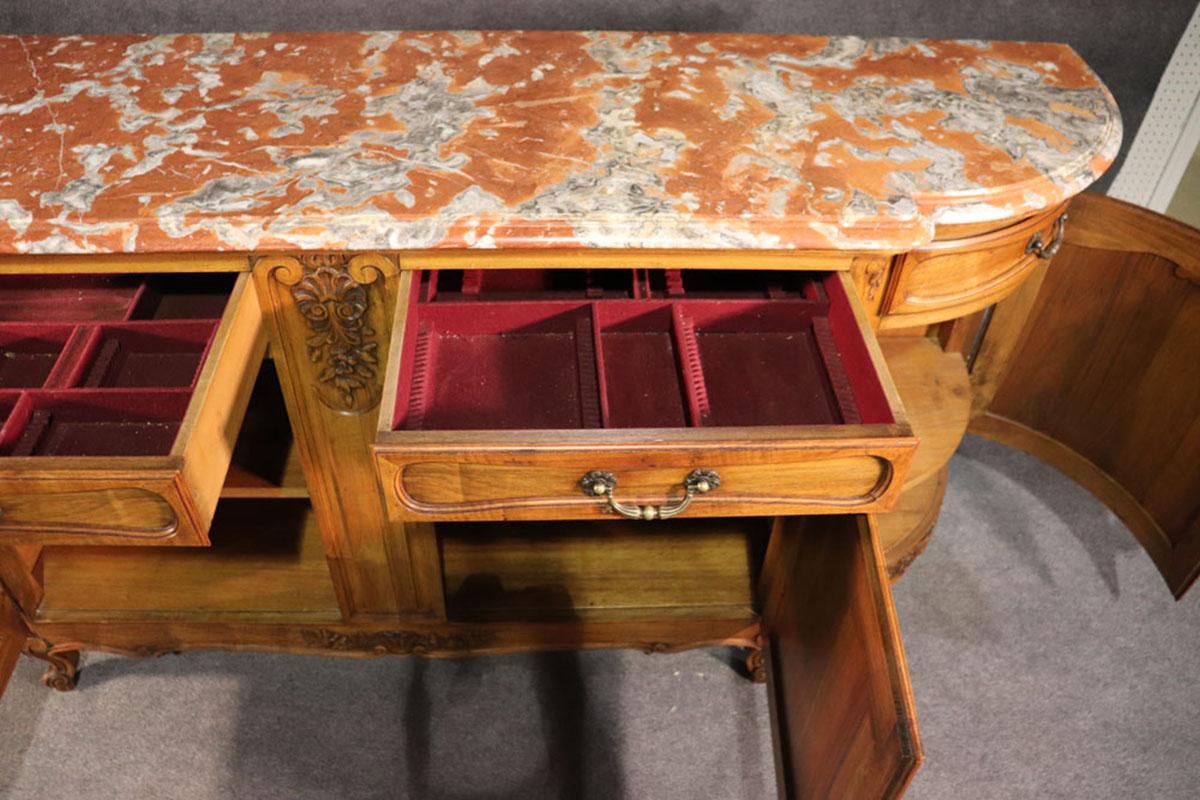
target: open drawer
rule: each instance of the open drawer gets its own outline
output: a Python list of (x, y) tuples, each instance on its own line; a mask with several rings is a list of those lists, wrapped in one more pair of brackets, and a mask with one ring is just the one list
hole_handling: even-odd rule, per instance
[(253, 287), (245, 275), (0, 275), (0, 543), (127, 544), (204, 545), (251, 388), (266, 347), (260, 312)]
[(607, 512), (643, 518), (863, 512), (890, 508), (901, 487), (916, 444), (848, 277), (840, 273), (617, 270), (465, 271), (404, 273), (375, 456), (390, 510), (397, 519), (592, 519)]

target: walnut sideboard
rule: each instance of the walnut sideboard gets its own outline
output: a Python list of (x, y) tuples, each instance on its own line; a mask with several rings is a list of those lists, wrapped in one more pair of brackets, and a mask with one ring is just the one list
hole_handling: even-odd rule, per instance
[[(635, 647), (655, 651), (719, 644), (746, 648), (748, 673), (770, 683), (783, 793), (797, 797), (899, 796), (922, 757), (889, 584), (925, 546), (940, 506), (948, 461), (968, 426), (1049, 458), (1118, 509), (1180, 595), (1200, 564), (1195, 456), (1200, 447), (1196, 373), (1196, 232), (1082, 192), (1114, 159), (1121, 123), (1110, 93), (1071, 49), (1057, 44), (771, 36), (553, 32), (369, 33), (0, 38), (0, 637), (0, 675), (22, 650), (49, 661), (48, 685), (72, 688), (81, 649), (144, 655), (214, 647), (332, 654), (454, 656), (549, 648)], [(1102, 323), (1153, 305), (1163, 310), (1109, 341)], [(1137, 441), (1096, 430), (1106, 409)], [(1188, 429), (1172, 444), (1164, 434), (1163, 408)], [(1097, 380), (1088, 365), (1120, 362), (1122, 374)]]

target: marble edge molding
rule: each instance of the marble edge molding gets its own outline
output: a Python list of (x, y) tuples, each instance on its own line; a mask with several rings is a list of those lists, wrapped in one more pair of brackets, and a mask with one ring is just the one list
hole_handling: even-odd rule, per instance
[[(837, 249), (863, 251), (900, 251), (919, 246), (932, 240), (937, 225), (990, 222), (1019, 218), (1053, 206), (1083, 190), (1114, 162), (1122, 137), (1122, 121), (1113, 96), (1071, 47), (1057, 44), (905, 39), (861, 39), (857, 37), (809, 37), (744, 34), (692, 34), (570, 31), (536, 32), (505, 31), (415, 32), (406, 31), (317, 34), (177, 34), (152, 37), (32, 37), (0, 36), (0, 56), (6, 43), (11, 54), (15, 42), (27, 64), (26, 85), (13, 88), (19, 99), (21, 89), (36, 93), (23, 104), (8, 102), (9, 96), (0, 96), (0, 123), (11, 122), (13, 117), (44, 113), (51, 122), (42, 130), (59, 133), (59, 172), (56, 191), (37, 194), (40, 205), (33, 211), (8, 194), (8, 188), (21, 181), (0, 155), (0, 194), (0, 255), (214, 252), (305, 250), (568, 248), (680, 249)], [(507, 204), (492, 194), (476, 208), (455, 208), (452, 202), (426, 213), (406, 214), (401, 210), (381, 208), (372, 195), (352, 208), (319, 208), (319, 200), (330, 197), (328, 191), (307, 205), (303, 200), (279, 212), (196, 211), (200, 203), (172, 203), (153, 209), (153, 213), (121, 214), (112, 209), (97, 211), (93, 206), (60, 212), (53, 216), (36, 211), (47, 206), (47, 198), (64, 194), (65, 162), (75, 156), (82, 164), (95, 148), (144, 146), (149, 139), (126, 142), (85, 141), (68, 149), (63, 118), (75, 112), (67, 105), (78, 96), (115, 98), (112, 124), (130, 128), (130, 106), (137, 108), (139, 122), (160, 133), (180, 107), (187, 108), (187, 103), (173, 100), (168, 111), (142, 109), (136, 92), (124, 92), (129, 75), (175, 60), (183, 60), (180, 75), (216, 82), (208, 91), (219, 91), (225, 81), (245, 84), (233, 87), (220, 103), (209, 103), (204, 91), (191, 111), (199, 119), (216, 115), (211, 109), (250, 103), (243, 98), (258, 91), (263, 107), (279, 107), (281, 99), (262, 87), (266, 78), (283, 68), (271, 56), (239, 70), (247, 42), (274, 40), (276, 54), (302, 50), (316, 36), (322, 36), (322, 45), (330, 43), (337, 53), (356, 52), (361, 59), (370, 37), (385, 37), (388, 49), (401, 41), (462, 37), (462, 53), (477, 58), (479, 79), (487, 86), (465, 101), (475, 104), (458, 116), (442, 120), (450, 127), (450, 137), (434, 143), (452, 151), (466, 128), (479, 122), (478, 108), (496, 103), (496, 87), (485, 80), (487, 62), (499, 58), (523, 58), (538, 65), (521, 67), (537, 73), (548, 65), (539, 61), (545, 54), (519, 52), (531, 36), (560, 48), (553, 54), (562, 59), (587, 49), (587, 55), (602, 66), (572, 77), (577, 83), (593, 80), (601, 86), (582, 98), (597, 108), (571, 108), (571, 112), (624, 112), (631, 102), (643, 113), (651, 81), (630, 81), (612, 63), (636, 62), (648, 70), (661, 70), (663, 46), (667, 49), (667, 60), (703, 62), (696, 54), (707, 44), (729, 63), (737, 63), (720, 76), (728, 85), (698, 91), (681, 106), (683, 113), (712, 113), (710, 98), (756, 101), (754, 81), (772, 78), (755, 58), (770, 61), (754, 48), (784, 42), (798, 50), (785, 55), (795, 63), (802, 55), (809, 65), (792, 70), (800, 74), (807, 70), (827, 81), (822, 70), (838, 69), (851, 74), (863, 68), (859, 65), (913, 49), (935, 53), (940, 49), (976, 50), (982, 53), (1003, 45), (1008, 53), (1026, 47), (1039, 54), (1053, 54), (1059, 61), (1018, 60), (998, 66), (968, 64), (976, 78), (981, 72), (1013, 97), (1014, 108), (1029, 113), (1031, 100), (1021, 94), (1041, 69), (1047, 75), (1074, 70), (1080, 87), (1073, 91), (1100, 93), (1087, 98), (1094, 111), (1075, 109), (1080, 115), (1103, 116), (1103, 124), (1067, 131), (1078, 135), (1079, 129), (1089, 133), (1088, 141), (1074, 141), (1052, 168), (1001, 183), (946, 190), (917, 187), (882, 201), (876, 196), (861, 214), (849, 203), (829, 211), (765, 213), (751, 209), (729, 214), (678, 210), (678, 199), (662, 189), (659, 206), (650, 210), (622, 211), (611, 207), (589, 210), (589, 198), (564, 194), (550, 199), (580, 203), (582, 210), (532, 204)], [(52, 54), (81, 43), (107, 40), (126, 43), (126, 48), (104, 74), (109, 84), (88, 73), (86, 64), (52, 64), (30, 53), (31, 44), (41, 46)], [(382, 84), (374, 88), (394, 95), (415, 87), (446, 102), (461, 100), (446, 80), (440, 87), (430, 76), (440, 76), (446, 71), (439, 61), (433, 67), (423, 66), (408, 83)], [(328, 90), (330, 109), (351, 93), (347, 80), (361, 77), (354, 62), (341, 65), (345, 72), (324, 86), (301, 71), (298, 92)], [(793, 121), (784, 110), (789, 102), (800, 104), (816, 96), (816, 90), (802, 88), (783, 98), (764, 120), (769, 125), (786, 125)], [(351, 134), (369, 138), (372, 146), (384, 141), (393, 146), (405, 145), (414, 121), (405, 118), (390, 140), (362, 127)], [(556, 173), (547, 192), (585, 173), (595, 173), (612, 164), (583, 163), (584, 169)], [(66, 183), (67, 189), (83, 181), (82, 191), (96, 189), (89, 203), (102, 196), (107, 186), (87, 186), (87, 180), (102, 184), (103, 178), (85, 170)], [(744, 147), (724, 163), (727, 167), (737, 157), (771, 161), (769, 147)], [(1020, 121), (1051, 143), (1055, 136), (1067, 137), (1037, 119)], [(639, 121), (636, 133), (649, 137), (653, 146), (664, 147), (660, 129)], [(75, 83), (51, 83), (50, 71), (73, 66), (77, 73)], [(180, 40), (199, 42), (208, 62), (201, 61), (194, 50), (177, 53), (173, 49)], [(579, 136), (595, 134), (603, 153), (603, 135), (610, 132), (600, 124), (581, 132), (582, 124), (570, 132)], [(848, 177), (857, 178), (856, 169), (868, 169), (867, 161), (881, 159), (877, 153), (864, 149), (866, 161), (846, 167)], [(693, 78), (665, 72), (654, 81), (676, 87)], [(876, 84), (906, 77), (865, 71), (865, 81)], [(914, 78), (887, 88), (903, 92), (915, 86), (922, 92), (929, 88)], [(1031, 73), (1022, 77), (1024, 85), (1014, 78), (1011, 86), (1004, 85), (1005, 71)], [(208, 144), (231, 132), (214, 129), (199, 144)], [(202, 150), (193, 136), (190, 146), (171, 151), (171, 155)], [(627, 91), (630, 86), (637, 90), (635, 102), (611, 89), (612, 85)], [(1044, 100), (1046, 108), (1070, 104), (1049, 94)], [(953, 100), (971, 99), (969, 91), (942, 92)], [(220, 157), (196, 156), (197, 161), (210, 166)], [(772, 168), (795, 166), (777, 157)], [(559, 44), (571, 37), (583, 37), (583, 43)], [(803, 181), (805, 161), (792, 178)], [(654, 94), (655, 103), (665, 103), (669, 94)], [(820, 140), (809, 149), (818, 154), (826, 140)], [(946, 68), (950, 83), (963, 77)], [(253, 208), (259, 197), (250, 195), (243, 199)], [(933, 57), (923, 53), (927, 61), (916, 66), (928, 69)], [(838, 99), (836, 92), (825, 92), (821, 100)], [(729, 185), (720, 185), (713, 191), (731, 193)], [(497, 106), (507, 113), (506, 105), (492, 106), (488, 112), (495, 116)], [(848, 80), (845, 93), (860, 89)], [(913, 147), (929, 144), (916, 135)], [(327, 142), (319, 141), (309, 148), (328, 148)], [(985, 150), (979, 159), (1000, 157)], [(396, 58), (413, 58), (412, 52), (405, 50)], [(248, 71), (258, 81), (252, 85), (244, 75)], [(962, 153), (959, 160), (964, 163), (975, 154)], [(653, 181), (663, 177), (652, 171), (647, 173)], [(251, 171), (251, 166), (238, 163), (232, 166)], [(692, 68), (703, 80), (711, 75)], [(177, 195), (194, 186), (176, 187)], [(282, 112), (272, 110), (283, 121), (289, 120)], [(653, 44), (648, 49), (639, 44), (647, 39)], [(491, 41), (482, 49), (476, 39)], [(880, 111), (879, 105), (866, 108), (866, 112)], [(778, 94), (779, 87), (772, 84), (766, 88)], [(351, 136), (349, 150), (359, 146)], [(778, 139), (767, 139), (767, 145), (778, 145)], [(813, 136), (820, 136), (819, 126), (814, 126)], [(11, 130), (0, 146), (12, 139)], [(511, 85), (523, 88), (525, 79)], [(358, 91), (370, 81), (364, 77)], [(482, 188), (472, 198), (486, 194)], [(60, 94), (49, 95), (56, 86)], [(624, 37), (619, 47), (612, 43)], [(158, 91), (175, 90), (170, 85)], [(503, 86), (504, 95), (512, 86)]]

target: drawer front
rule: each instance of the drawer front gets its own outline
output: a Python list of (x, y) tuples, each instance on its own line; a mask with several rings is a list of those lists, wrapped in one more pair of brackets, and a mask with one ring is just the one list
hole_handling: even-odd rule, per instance
[[(759, 440), (697, 442), (677, 434), (678, 446), (629, 443), (619, 446), (599, 435), (591, 445), (538, 449), (517, 445), (463, 448), (455, 452), (404, 451), (386, 446), (376, 446), (381, 479), (395, 517), (404, 520), (594, 519), (609, 516), (654, 519), (683, 514), (691, 516), (736, 516), (885, 510), (896, 500), (913, 451), (906, 443), (893, 440), (832, 442), (770, 440), (767, 433)], [(687, 477), (698, 471), (710, 476), (706, 490), (688, 492)], [(604, 492), (596, 490), (596, 481), (603, 481)]]
[(26, 480), (0, 479), (0, 542), (87, 543), (94, 539), (115, 540), (146, 544), (177, 537), (182, 527), (189, 531), (198, 527), (187, 519), (189, 505), (172, 483), (169, 475), (154, 481), (144, 471), (123, 476), (112, 475), (93, 481), (75, 475), (59, 478), (41, 476)]
[(941, 242), (911, 252), (901, 257), (881, 318), (881, 328), (896, 328), (935, 323), (963, 316), (994, 303), (1011, 292), (1041, 263), (1052, 256), (1061, 241), (1066, 220), (1061, 208), (993, 233)]
[[(431, 279), (408, 273), (394, 329), (400, 337), (389, 364), (380, 433), (372, 450), (391, 515), (398, 520), (519, 520), (698, 517), (884, 511), (895, 501), (916, 445), (877, 345), (845, 273), (818, 277), (767, 276), (763, 302), (746, 301), (755, 280), (745, 274), (666, 277), (666, 302), (654, 293), (655, 276), (642, 281), (644, 299), (622, 299), (619, 278), (608, 274), (590, 296), (602, 299), (580, 304), (562, 298), (572, 276), (503, 278), (507, 291), (521, 296), (509, 304), (485, 300), (461, 300), (462, 287), (487, 287), (490, 276), (456, 278), (454, 299), (439, 309)], [(804, 314), (805, 302), (828, 310), (827, 317), (797, 325), (791, 314)], [(553, 286), (556, 299), (538, 300), (540, 285)], [(539, 429), (521, 427), (526, 421), (551, 421)]]
[[(137, 285), (136, 279), (65, 276), (60, 278), (4, 278), (17, 286), (44, 283), (51, 295), (78, 280), (89, 287), (75, 296), (92, 298), (77, 308), (64, 311), (62, 345), (43, 374), (26, 370), (0, 393), (0, 544), (204, 545), (265, 344), (257, 298), (245, 274), (189, 279), (170, 275)], [(50, 337), (29, 335), (20, 316), (26, 305), (14, 303), (10, 308), (0, 307), (0, 334), (13, 342), (47, 341)]]

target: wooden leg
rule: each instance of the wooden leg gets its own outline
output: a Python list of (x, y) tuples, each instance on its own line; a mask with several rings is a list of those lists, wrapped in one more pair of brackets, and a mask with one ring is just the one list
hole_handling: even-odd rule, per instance
[(27, 654), (47, 662), (48, 666), (42, 680), (46, 686), (59, 691), (70, 691), (76, 688), (79, 669), (80, 651), (73, 645), (53, 645), (41, 638), (32, 637), (27, 640), (25, 650)]

